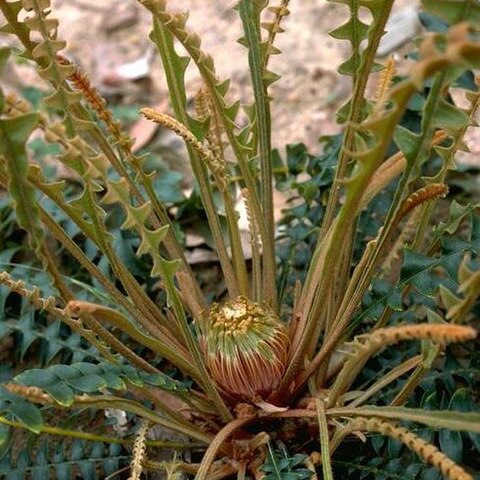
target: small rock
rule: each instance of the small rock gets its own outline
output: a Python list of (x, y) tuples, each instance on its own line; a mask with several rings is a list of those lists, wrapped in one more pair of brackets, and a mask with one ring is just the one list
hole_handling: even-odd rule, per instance
[(403, 44), (415, 37), (421, 25), (418, 18), (416, 7), (409, 6), (393, 13), (389, 19), (386, 26), (386, 33), (381, 40), (377, 52), (377, 56), (385, 56)]
[(205, 238), (202, 236), (195, 233), (189, 232), (187, 232), (185, 240), (185, 246), (189, 248), (194, 248), (202, 246), (200, 245), (205, 245)]
[(204, 248), (194, 248), (196, 249), (185, 251), (185, 255), (187, 262), (191, 265), (206, 263), (217, 262), (218, 260), (218, 256), (212, 250)]
[(113, 418), (118, 422), (112, 426), (115, 432), (123, 436), (129, 429), (127, 416), (125, 411), (118, 409), (109, 408), (105, 410), (105, 417), (109, 418)]
[(148, 77), (150, 72), (150, 68), (152, 57), (152, 51), (149, 51), (141, 57), (134, 61), (122, 64), (117, 68), (116, 73), (121, 77), (128, 80), (137, 80), (141, 78)]

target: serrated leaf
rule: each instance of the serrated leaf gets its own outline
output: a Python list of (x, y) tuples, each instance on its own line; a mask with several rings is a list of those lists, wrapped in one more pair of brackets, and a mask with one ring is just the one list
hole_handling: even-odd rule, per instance
[[(435, 289), (445, 280), (444, 276), (437, 277), (431, 273), (436, 268), (441, 267), (452, 279), (456, 278), (461, 262), (467, 252), (475, 252), (480, 251), (480, 244), (472, 235), (472, 239), (467, 242), (454, 237), (441, 237), (442, 251), (440, 257), (428, 257), (410, 250), (406, 250), (400, 274), (400, 278), (396, 285), (392, 286), (379, 296), (370, 301), (366, 302), (364, 309), (355, 317), (352, 323), (352, 328), (365, 318), (373, 317), (377, 318), (391, 297), (396, 291), (399, 292), (408, 285), (414, 285), (419, 293), (431, 296), (435, 293)], [(472, 232), (475, 227), (475, 216), (470, 221)]]
[(262, 76), (262, 79), (266, 87), (268, 87), (272, 84), (279, 80), (282, 76), (270, 70), (265, 70)]
[[(360, 67), (361, 59), (360, 44), (367, 38), (369, 26), (362, 22), (359, 18), (358, 14), (360, 5), (359, 3), (351, 0), (347, 0), (340, 2), (349, 6), (349, 17), (348, 21), (330, 32), (331, 37), (338, 39), (347, 40), (351, 43), (352, 52), (348, 60), (340, 65), (338, 69), (339, 73), (350, 76), (355, 79), (356, 76)], [(371, 6), (367, 4), (367, 8), (371, 9)], [(376, 12), (372, 9), (372, 13)]]
[(461, 223), (466, 217), (472, 213), (473, 205), (462, 205), (458, 203), (454, 198), (450, 204), (450, 208), (447, 220), (438, 224), (439, 225), (435, 227), (434, 231), (437, 236), (445, 232), (452, 235), (456, 232), (459, 227)]
[(38, 124), (39, 116), (35, 112), (13, 118), (0, 120), (0, 155), (6, 159), (8, 177), (9, 191), (13, 198), (18, 222), (20, 226), (28, 232), (31, 246), (34, 250), (38, 250), (42, 243), (43, 232), (40, 226), (38, 208), (36, 203), (35, 192), (27, 179), (28, 171), (28, 161), (25, 145), (29, 137)]
[(454, 105), (442, 99), (439, 102), (436, 107), (434, 121), (438, 127), (454, 135), (462, 130), (471, 124), (471, 121), (468, 114)]
[(349, 40), (353, 38), (365, 38), (367, 34), (368, 30), (368, 25), (362, 22), (357, 18), (351, 17), (346, 23), (330, 31), (329, 33), (333, 38), (338, 39)]
[(415, 134), (407, 129), (401, 126), (397, 126), (395, 130), (394, 140), (398, 147), (402, 152), (407, 160), (411, 162), (414, 160), (417, 152), (418, 144), (421, 138), (419, 135)]
[[(95, 393), (107, 388), (114, 390), (125, 390), (127, 383), (139, 387), (146, 384), (167, 390), (184, 391), (188, 390), (182, 384), (161, 373), (157, 374), (149, 374), (138, 370), (130, 365), (114, 365), (107, 363), (94, 364), (85, 362), (78, 362), (71, 365), (54, 365), (45, 369), (35, 369), (26, 371), (14, 378), (14, 382), (27, 386), (34, 386), (40, 388), (52, 396), (55, 401), (64, 406), (72, 405), (75, 393)], [(1, 397), (13, 402), (17, 398), (5, 390), (0, 390)]]
[(103, 372), (101, 376), (106, 382), (109, 388), (119, 391), (122, 390), (126, 390), (127, 387), (125, 383), (119, 375), (117, 371), (110, 371), (105, 368), (106, 366), (102, 365)]
[(338, 72), (343, 75), (354, 76), (360, 65), (361, 55), (357, 53), (353, 53), (346, 61), (340, 64), (338, 68)]
[[(29, 444), (14, 458), (11, 451), (0, 463), (0, 473), (10, 480), (22, 480), (26, 478), (31, 478), (36, 480), (52, 478), (59, 480), (70, 480), (80, 475), (80, 464), (84, 465), (88, 463), (94, 466), (95, 470), (83, 468), (83, 473), (94, 476), (81, 476), (83, 480), (103, 479), (116, 472), (124, 465), (129, 463), (131, 457), (123, 450), (121, 445), (86, 442), (74, 440), (71, 447), (65, 448), (65, 442), (50, 442), (38, 440), (34, 445), (30, 438)], [(35, 452), (31, 453), (34, 447)]]
[(275, 452), (272, 448), (270, 444), (268, 444), (268, 455), (266, 461), (259, 469), (266, 474), (264, 478), (271, 480), (306, 480), (310, 478), (313, 473), (309, 470), (300, 466), (306, 459), (306, 455), (297, 454), (290, 457), (284, 447), (281, 452)]
[(166, 375), (141, 373), (141, 377), (144, 382), (150, 385), (162, 388), (168, 390), (183, 391), (187, 391), (188, 389), (178, 382), (175, 381)]
[(142, 386), (143, 384), (143, 380), (139, 371), (133, 367), (129, 365), (123, 365), (121, 368), (121, 375), (130, 383), (137, 386)]

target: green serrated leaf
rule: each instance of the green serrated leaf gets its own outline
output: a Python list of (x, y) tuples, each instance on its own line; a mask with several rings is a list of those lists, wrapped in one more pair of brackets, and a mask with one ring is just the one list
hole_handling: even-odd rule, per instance
[(133, 385), (138, 386), (143, 386), (144, 382), (143, 377), (139, 371), (138, 371), (133, 367), (129, 365), (123, 365), (121, 371), (122, 375), (124, 376), (125, 380)]
[(436, 107), (434, 120), (438, 127), (454, 135), (462, 130), (471, 124), (471, 121), (468, 114), (462, 110), (448, 102), (442, 99)]
[[(330, 36), (336, 39), (350, 40), (354, 35), (364, 38), (368, 31), (368, 25), (355, 18), (350, 18), (347, 22), (341, 26), (336, 28), (329, 32)], [(354, 32), (355, 29), (358, 29), (358, 31)]]
[(155, 374), (147, 374), (142, 372), (140, 375), (143, 381), (148, 384), (154, 386), (168, 390), (182, 391), (186, 391), (188, 390), (185, 386), (178, 382), (173, 380), (166, 375), (162, 374), (163, 375)]
[(43, 232), (40, 226), (38, 207), (36, 203), (35, 192), (27, 179), (28, 171), (28, 161), (25, 144), (38, 123), (39, 117), (38, 113), (30, 113), (18, 117), (0, 120), (0, 155), (6, 159), (9, 187), (9, 191), (13, 198), (19, 225), (28, 232), (31, 246), (36, 251), (41, 247), (43, 240)]
[(447, 220), (438, 224), (439, 225), (435, 227), (434, 231), (436, 235), (440, 235), (444, 232), (453, 235), (458, 229), (462, 221), (469, 216), (472, 212), (474, 205), (462, 205), (458, 203), (454, 198), (450, 205), (450, 209)]
[(418, 144), (421, 138), (419, 135), (413, 133), (407, 129), (401, 126), (397, 126), (395, 130), (394, 140), (398, 147), (402, 152), (407, 160), (411, 162), (414, 160), (417, 152)]
[(352, 49), (352, 53), (348, 60), (340, 65), (338, 69), (339, 73), (355, 78), (360, 67), (361, 59), (360, 46), (362, 41), (367, 38), (369, 26), (362, 22), (358, 17), (359, 5), (357, 2), (350, 0), (346, 0), (339, 3), (344, 3), (348, 5), (350, 10), (350, 16), (346, 23), (331, 31), (330, 34), (333, 38), (347, 40), (350, 42)]
[(265, 463), (260, 468), (261, 471), (265, 473), (265, 479), (272, 480), (306, 480), (311, 478), (312, 472), (306, 468), (302, 468), (300, 464), (304, 463), (307, 457), (304, 455), (296, 454), (298, 455), (289, 456), (285, 448), (283, 451), (278, 452), (274, 451), (269, 442), (268, 447), (268, 455)]
[(433, 275), (429, 274), (434, 268), (440, 267), (449, 273), (451, 279), (456, 277), (460, 263), (465, 254), (472, 251), (476, 252), (480, 247), (477, 241), (473, 239), (468, 242), (464, 242), (452, 237), (442, 238), (442, 254), (439, 258), (433, 257), (429, 257), (417, 253), (410, 250), (406, 250), (401, 272), (400, 278), (397, 284), (388, 289), (372, 302), (353, 320), (352, 327), (358, 324), (362, 319), (372, 317), (377, 318), (378, 310), (383, 311), (382, 307), (386, 305), (388, 300), (395, 291), (399, 291), (408, 285), (415, 285), (420, 293), (422, 288), (425, 288), (424, 295), (431, 296), (435, 295), (436, 281)]

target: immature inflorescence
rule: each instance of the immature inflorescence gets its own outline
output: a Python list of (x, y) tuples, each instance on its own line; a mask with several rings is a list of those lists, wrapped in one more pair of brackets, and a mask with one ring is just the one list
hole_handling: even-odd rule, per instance
[(208, 313), (202, 344), (208, 368), (219, 387), (231, 396), (245, 400), (254, 400), (260, 398), (266, 398), (271, 391), (277, 387), (283, 374), (287, 358), (288, 340), (285, 327), (274, 313), (261, 305), (251, 301), (245, 297), (240, 296), (221, 304), (214, 303)]

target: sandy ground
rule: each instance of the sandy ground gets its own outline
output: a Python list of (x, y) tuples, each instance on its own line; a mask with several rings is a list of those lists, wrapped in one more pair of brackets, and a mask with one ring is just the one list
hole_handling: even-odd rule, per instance
[[(336, 69), (348, 53), (348, 43), (334, 40), (328, 35), (328, 31), (342, 23), (346, 16), (346, 6), (320, 0), (292, 0), (289, 6), (291, 13), (284, 23), (285, 33), (277, 36), (277, 45), (284, 53), (272, 58), (271, 69), (283, 77), (272, 87), (274, 146), (281, 147), (287, 143), (304, 142), (315, 151), (319, 135), (335, 133), (338, 129), (334, 122), (333, 113), (348, 96), (350, 88), (349, 79), (336, 73)], [(107, 93), (115, 93), (116, 71), (121, 66), (155, 52), (147, 36), (150, 28), (150, 14), (132, 0), (53, 0), (54, 15), (61, 19), (60, 36), (69, 42), (68, 53), (86, 69), (97, 84)], [(232, 78), (232, 95), (247, 103), (251, 101), (252, 95), (248, 76), (246, 50), (235, 41), (241, 36), (240, 22), (233, 7), (237, 1), (184, 0), (170, 2), (171, 10), (190, 11), (189, 27), (201, 35), (204, 50), (213, 55), (220, 78)], [(118, 88), (124, 101), (156, 105), (167, 93), (158, 59), (154, 58), (150, 69), (151, 85), (119, 83)], [(195, 69), (190, 67), (187, 74), (189, 90), (192, 94), (201, 84)], [(417, 3), (411, 0), (395, 1), (396, 10)]]
[[(289, 143), (304, 142), (312, 152), (318, 151), (318, 138), (322, 135), (335, 133), (340, 129), (335, 123), (335, 111), (348, 98), (350, 91), (350, 80), (336, 72), (338, 65), (348, 56), (349, 48), (348, 42), (334, 40), (328, 35), (328, 31), (342, 24), (346, 17), (346, 6), (324, 0), (291, 0), (289, 7), (291, 13), (284, 21), (285, 32), (277, 36), (276, 44), (284, 53), (271, 58), (271, 69), (283, 77), (272, 88), (273, 146), (280, 148)], [(112, 101), (127, 104), (155, 106), (161, 104), (168, 109), (166, 101), (168, 94), (161, 67), (154, 47), (148, 38), (151, 22), (150, 13), (133, 0), (52, 0), (54, 16), (60, 19), (60, 37), (67, 40), (69, 46), (65, 52), (86, 70), (96, 86)], [(247, 104), (253, 100), (248, 74), (246, 49), (235, 41), (241, 36), (241, 25), (237, 14), (233, 9), (237, 0), (216, 1), (212, 0), (171, 0), (169, 4), (172, 11), (190, 11), (189, 28), (201, 35), (203, 49), (214, 57), (219, 78), (232, 78), (231, 98)], [(201, 86), (201, 81), (195, 68), (192, 64), (187, 70), (187, 86), (191, 97)], [(24, 68), (16, 79), (24, 83), (38, 84), (38, 77)], [(419, 4), (417, 0), (396, 0), (394, 10), (399, 11)], [(122, 68), (132, 77), (145, 68), (145, 78), (133, 81), (123, 79)], [(395, 52), (402, 69), (402, 52), (408, 50), (408, 46)], [(474, 137), (474, 153), (480, 153), (479, 139)], [(280, 0), (271, 0), (272, 5), (278, 4)], [(368, 23), (368, 14), (363, 17)]]

